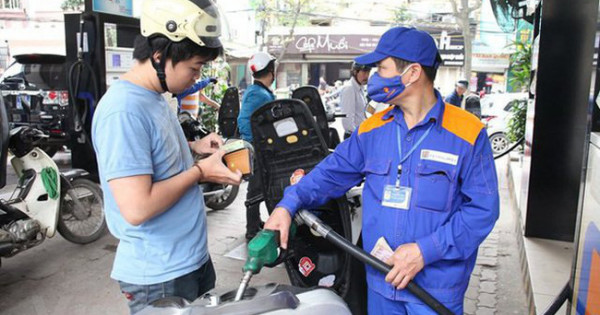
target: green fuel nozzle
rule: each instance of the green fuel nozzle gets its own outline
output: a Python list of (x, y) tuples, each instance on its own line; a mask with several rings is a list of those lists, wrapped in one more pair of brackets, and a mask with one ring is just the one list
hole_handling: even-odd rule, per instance
[[(243, 267), (244, 275), (236, 294), (234, 301), (240, 301), (253, 275), (259, 273), (263, 266), (272, 267), (280, 263), (285, 256), (285, 252), (279, 253), (278, 250), (280, 242), (280, 232), (273, 230), (262, 230), (248, 243), (248, 257)], [(292, 224), (290, 228), (290, 237), (294, 237), (296, 230), (296, 225)]]
[(243, 267), (243, 271), (246, 272), (250, 271), (254, 274), (259, 273), (262, 268), (267, 264), (275, 263), (279, 255), (278, 251), (280, 236), (279, 231), (269, 230), (262, 230), (248, 243), (248, 257)]

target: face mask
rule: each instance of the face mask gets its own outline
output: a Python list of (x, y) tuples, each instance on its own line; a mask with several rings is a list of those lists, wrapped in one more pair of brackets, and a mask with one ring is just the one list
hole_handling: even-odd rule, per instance
[(380, 76), (377, 72), (370, 77), (368, 81), (367, 88), (367, 92), (369, 96), (373, 101), (381, 103), (387, 103), (402, 93), (406, 88), (412, 84), (412, 82), (405, 85), (402, 81), (402, 76), (411, 68), (409, 67), (399, 75), (389, 78), (384, 78)]

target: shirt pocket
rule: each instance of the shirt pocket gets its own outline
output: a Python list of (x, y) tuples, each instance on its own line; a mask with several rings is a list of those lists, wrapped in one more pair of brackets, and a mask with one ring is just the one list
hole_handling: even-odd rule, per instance
[(391, 163), (391, 159), (368, 159), (365, 163), (365, 167), (364, 171), (366, 180), (365, 183), (372, 191), (374, 195), (380, 200), (383, 193), (383, 188), (386, 183), (387, 178), (389, 173)]
[(427, 163), (422, 163), (418, 165), (416, 173), (415, 192), (416, 195), (415, 206), (421, 208), (437, 211), (447, 211), (449, 208), (451, 197), (455, 184), (456, 166)]

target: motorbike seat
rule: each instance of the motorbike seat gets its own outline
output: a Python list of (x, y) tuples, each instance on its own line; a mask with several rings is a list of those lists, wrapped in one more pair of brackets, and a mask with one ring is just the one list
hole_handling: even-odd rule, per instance
[(318, 126), (325, 141), (325, 143), (330, 144), (330, 135), (328, 121), (326, 112), (319, 93), (316, 87), (312, 86), (304, 86), (300, 87), (293, 91), (292, 96), (293, 99), (297, 99), (303, 101), (307, 105), (315, 120)]
[(8, 153), (9, 137), (9, 132), (8, 119), (6, 109), (4, 102), (3, 97), (0, 97), (0, 164), (0, 188), (3, 188), (6, 184), (6, 177), (7, 169), (6, 169)]
[(226, 138), (234, 138), (237, 133), (237, 119), (239, 115), (240, 106), (239, 93), (238, 89), (235, 87), (229, 87), (225, 92), (222, 102), (218, 115), (218, 122), (219, 130), (222, 136)]

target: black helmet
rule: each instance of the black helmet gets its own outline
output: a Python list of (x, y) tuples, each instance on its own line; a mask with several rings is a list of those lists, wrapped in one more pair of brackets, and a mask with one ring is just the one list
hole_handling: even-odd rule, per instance
[(367, 65), (360, 64), (353, 61), (352, 64), (351, 70), (355, 72), (362, 71), (369, 71), (373, 68), (371, 66)]
[(464, 88), (468, 88), (469, 84), (469, 81), (462, 79), (457, 81), (456, 85)]

